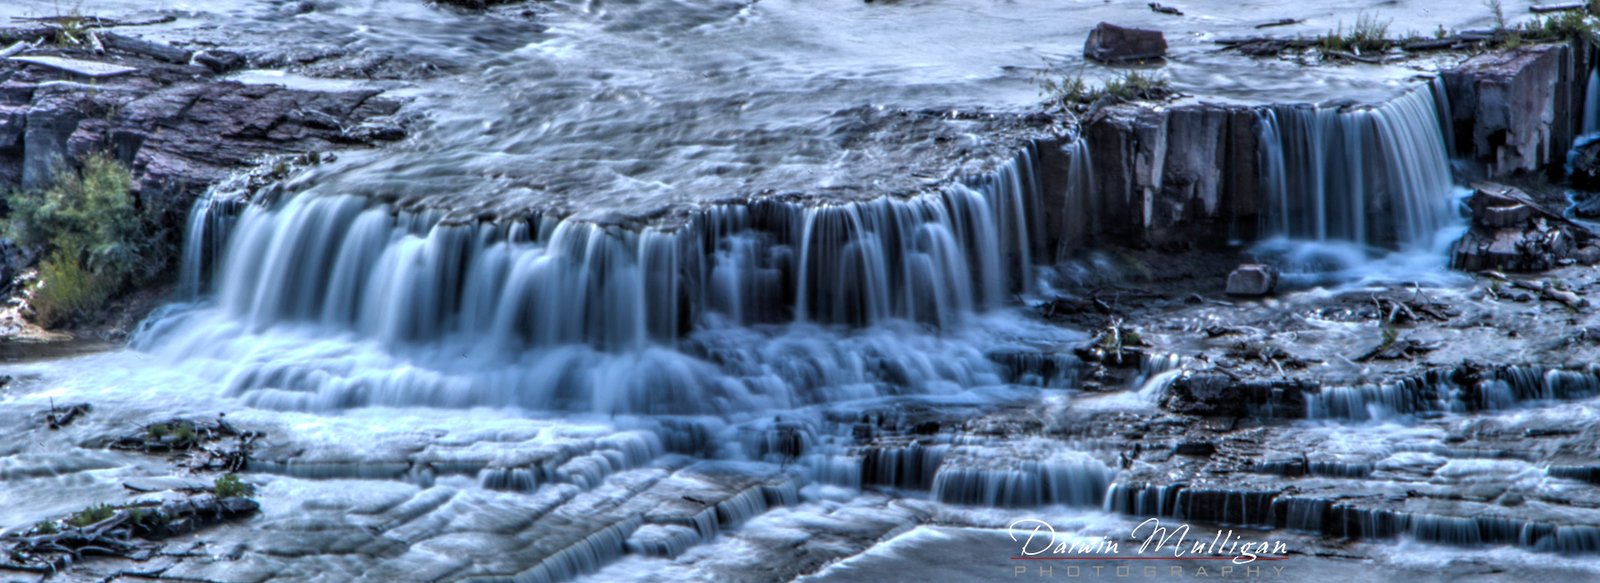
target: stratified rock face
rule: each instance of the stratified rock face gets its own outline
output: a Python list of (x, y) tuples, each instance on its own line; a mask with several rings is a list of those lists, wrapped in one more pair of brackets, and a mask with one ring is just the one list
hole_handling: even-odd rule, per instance
[(1085, 138), (1092, 155), (1094, 184), (1088, 213), (1063, 218), (1083, 224), (1058, 226), (1058, 232), (1077, 233), (1094, 240), (1164, 247), (1210, 247), (1224, 245), (1232, 236), (1253, 237), (1260, 189), (1258, 116), (1250, 108), (1198, 103), (1160, 111), (1131, 105), (1103, 109), (1087, 122)]
[(1230, 295), (1252, 297), (1259, 297), (1273, 294), (1278, 278), (1278, 273), (1276, 269), (1268, 265), (1256, 264), (1245, 264), (1231, 272), (1227, 280), (1226, 293)]
[(93, 87), (73, 82), (69, 73), (17, 63), (0, 63), (0, 191), (13, 188), (34, 189), (49, 186), (57, 169), (96, 152), (106, 152), (133, 168), (140, 198), (175, 213), (187, 208), (191, 194), (266, 155), (320, 151), (400, 137), (394, 124), (362, 122), (396, 113), (399, 103), (377, 97), (376, 90), (312, 91), (211, 79), (214, 70), (240, 66), (237, 58), (219, 60), (213, 68), (126, 56), (118, 62), (138, 68), (136, 72), (100, 81)]
[(1453, 263), (1456, 268), (1471, 271), (1490, 269), (1509, 271), (1538, 271), (1575, 263), (1593, 263), (1600, 258), (1600, 247), (1595, 247), (1595, 237), (1591, 232), (1557, 214), (1540, 207), (1524, 193), (1514, 188), (1492, 184), (1484, 184), (1477, 187), (1469, 202), (1472, 212), (1472, 224), (1469, 232), (1458, 241), (1453, 251)]
[(1162, 31), (1122, 27), (1108, 23), (1102, 22), (1089, 34), (1084, 47), (1085, 56), (1092, 59), (1110, 63), (1142, 61), (1163, 58), (1168, 46)]
[(1539, 171), (1559, 161), (1571, 139), (1574, 116), (1567, 95), (1577, 81), (1571, 67), (1570, 47), (1563, 45), (1538, 45), (1509, 51), (1491, 52), (1474, 57), (1455, 69), (1443, 74), (1449, 92), (1460, 152), (1486, 165), (1488, 176), (1495, 179), (1519, 173)]

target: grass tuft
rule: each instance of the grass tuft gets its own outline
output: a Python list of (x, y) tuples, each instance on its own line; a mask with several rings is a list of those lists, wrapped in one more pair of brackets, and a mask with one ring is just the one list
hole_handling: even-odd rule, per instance
[(227, 474), (216, 478), (214, 485), (214, 492), (218, 498), (240, 498), (249, 496), (254, 493), (254, 487), (251, 485), (240, 480), (236, 474)]
[(69, 516), (66, 521), (69, 525), (81, 528), (92, 525), (112, 517), (115, 513), (115, 508), (106, 504), (98, 504), (84, 509)]
[(1120, 102), (1146, 100), (1162, 100), (1172, 97), (1174, 93), (1170, 86), (1170, 81), (1166, 78), (1137, 71), (1128, 71), (1120, 77), (1108, 81), (1098, 88), (1091, 87), (1081, 73), (1044, 78), (1041, 85), (1049, 107), (1067, 110), (1081, 108), (1104, 99)]

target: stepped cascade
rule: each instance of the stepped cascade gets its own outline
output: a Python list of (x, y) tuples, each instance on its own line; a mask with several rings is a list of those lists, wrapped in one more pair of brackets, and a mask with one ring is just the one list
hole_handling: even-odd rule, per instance
[[(1516, 35), (1478, 31), (1499, 6), (1445, 11), (1395, 2), (1355, 33), (1327, 32), (1328, 7), (1277, 0), (1244, 7), (1131, 3), (722, 1), (223, 3), (174, 11), (107, 0), (104, 15), (61, 17), (0, 6), (0, 50), (0, 273), (16, 279), (1, 324), (45, 337), (44, 320), (115, 344), (70, 341), (64, 355), (0, 341), (0, 423), (17, 429), (0, 451), (0, 572), (207, 581), (739, 581), (985, 580), (1131, 568), (1178, 580), (1283, 569), (1283, 580), (1600, 579), (1600, 316), (1599, 240), (1577, 178), (1565, 183), (1552, 152), (1568, 151), (1573, 176), (1600, 125), (1600, 74), (1587, 7), (1510, 6)], [(74, 196), (139, 214), (82, 233)], [(1149, 524), (1184, 531), (1181, 550), (1141, 548)], [(1359, 38), (1390, 19), (1440, 38)], [(120, 240), (123, 231), (167, 237), (168, 248)], [(1160, 58), (1118, 62), (1118, 42)], [(169, 280), (141, 269), (156, 259), (177, 264)], [(83, 83), (86, 61), (118, 71)], [(1050, 526), (1048, 551), (1022, 541)]]
[(1428, 248), (1437, 232), (1456, 220), (1449, 194), (1456, 188), (1452, 180), (1445, 131), (1441, 117), (1436, 96), (1444, 93), (1433, 86), (1423, 86), (1382, 105), (1369, 108), (1282, 106), (1261, 111), (1263, 149), (1264, 217), (1266, 233), (1292, 238), (1319, 241), (1343, 241), (1388, 248)]

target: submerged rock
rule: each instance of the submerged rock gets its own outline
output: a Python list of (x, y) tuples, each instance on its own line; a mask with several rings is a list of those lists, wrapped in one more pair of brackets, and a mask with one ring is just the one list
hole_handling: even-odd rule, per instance
[(1243, 264), (1229, 274), (1227, 281), (1226, 293), (1230, 295), (1256, 297), (1269, 295), (1273, 293), (1278, 279), (1278, 271), (1270, 265), (1256, 264)]
[(1085, 44), (1084, 53), (1086, 57), (1103, 62), (1113, 63), (1162, 59), (1165, 55), (1168, 46), (1162, 31), (1124, 27), (1102, 22), (1089, 35)]
[(1541, 207), (1524, 193), (1514, 188), (1492, 184), (1479, 185), (1468, 202), (1473, 214), (1470, 230), (1456, 244), (1452, 252), (1452, 261), (1456, 268), (1471, 271), (1494, 269), (1508, 271), (1539, 271), (1573, 263), (1590, 264), (1600, 261), (1600, 247), (1595, 246), (1595, 236), (1591, 231)]

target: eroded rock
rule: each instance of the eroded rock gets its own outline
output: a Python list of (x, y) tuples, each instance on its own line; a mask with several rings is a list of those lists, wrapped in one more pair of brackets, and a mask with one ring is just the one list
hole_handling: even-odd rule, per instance
[(1520, 190), (1497, 184), (1478, 185), (1468, 202), (1473, 214), (1470, 230), (1456, 244), (1452, 252), (1452, 261), (1456, 268), (1471, 271), (1493, 270), (1526, 272), (1543, 270), (1576, 263), (1592, 264), (1600, 260), (1600, 246), (1596, 246), (1595, 235), (1587, 229), (1543, 208)]

